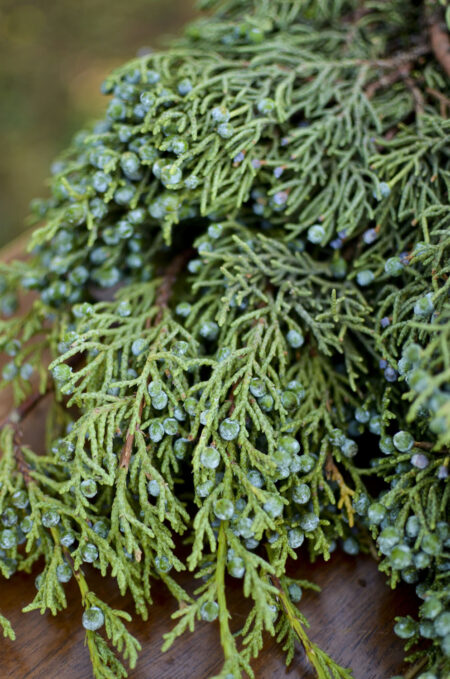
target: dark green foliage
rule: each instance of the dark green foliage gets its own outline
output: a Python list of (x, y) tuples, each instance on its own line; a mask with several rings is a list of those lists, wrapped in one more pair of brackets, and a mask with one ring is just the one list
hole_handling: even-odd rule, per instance
[[(122, 625), (125, 614), (111, 609), (90, 591), (81, 567), (88, 562), (116, 579), (121, 592), (129, 591), (144, 619), (151, 604), (150, 576), (160, 578), (182, 605), (165, 648), (199, 619), (218, 620), (225, 661), (220, 679), (252, 675), (250, 662), (262, 647), (264, 630), (278, 637), (290, 659), (299, 640), (321, 679), (350, 676), (307, 638), (305, 620), (295, 605), (305, 584), (286, 578), (286, 563), (304, 543), (311, 557), (328, 556), (338, 543), (350, 555), (369, 549), (370, 531), (381, 555), (380, 566), (394, 587), (400, 579), (414, 586), (421, 599), (420, 621), (398, 620), (395, 630), (411, 646), (422, 636), (431, 675), (444, 677), (449, 670), (448, 475), (450, 433), (449, 122), (445, 117), (445, 73), (420, 28), (425, 17), (431, 23), (439, 7), (377, 1), (357, 10), (354, 2), (219, 2), (216, 14), (194, 24), (170, 51), (142, 57), (112, 74), (102, 86), (111, 97), (104, 120), (78, 136), (56, 167), (51, 199), (38, 205), (29, 261), (1, 267), (2, 311), (15, 311), (14, 291), (20, 286), (40, 292), (29, 315), (0, 322), (0, 343), (10, 358), (3, 371), (4, 385), (12, 383), (19, 409), (3, 424), (0, 501), (4, 527), (0, 537), (2, 575), (7, 577), (40, 559), (43, 566), (33, 607), (55, 613), (65, 605), (64, 583), (74, 572), (86, 610), (83, 618), (96, 677), (124, 676), (124, 669), (97, 630), (104, 628), (112, 643), (134, 667), (138, 645)], [(41, 391), (52, 390), (47, 456), (38, 456), (19, 442), (17, 432), (35, 374)], [(229, 629), (225, 574), (240, 579), (252, 607), (237, 639)], [(180, 588), (175, 572), (189, 567), (203, 582), (192, 597)], [(191, 544), (187, 561), (174, 552), (180, 534)], [(43, 365), (43, 351), (51, 353), (50, 373)]]

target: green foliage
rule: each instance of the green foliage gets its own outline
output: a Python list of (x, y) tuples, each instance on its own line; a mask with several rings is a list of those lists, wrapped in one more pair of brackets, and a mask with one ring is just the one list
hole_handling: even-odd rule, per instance
[[(225, 659), (219, 679), (253, 675), (250, 662), (261, 650), (265, 632), (279, 639), (289, 663), (299, 642), (320, 679), (351, 677), (308, 637), (306, 621), (296, 606), (305, 583), (287, 578), (287, 561), (298, 558), (303, 543), (312, 558), (328, 556), (339, 544), (349, 555), (368, 550), (370, 532), (382, 557), (380, 567), (394, 587), (402, 579), (423, 599), (419, 621), (400, 619), (394, 629), (411, 646), (421, 638), (431, 641), (411, 656), (442, 678), (449, 669), (448, 524), (450, 439), (449, 166), (446, 82), (442, 67), (421, 31), (422, 11), (412, 4), (332, 2), (207, 2), (217, 13), (187, 28), (186, 35), (167, 52), (143, 56), (108, 76), (102, 89), (112, 96), (104, 120), (78, 135), (55, 169), (50, 200), (35, 205), (37, 223), (27, 261), (1, 267), (0, 300), (6, 318), (0, 325), (0, 347), (10, 358), (3, 371), (4, 385), (12, 384), (17, 408), (2, 425), (0, 462), (1, 570), (5, 578), (40, 561), (37, 595), (28, 608), (55, 613), (66, 605), (63, 583), (73, 574), (80, 587), (88, 645), (96, 678), (127, 675), (100, 629), (133, 668), (139, 647), (123, 625), (128, 615), (111, 609), (90, 590), (82, 565), (88, 563), (116, 580), (121, 594), (129, 593), (144, 620), (151, 605), (151, 578), (161, 579), (179, 603), (174, 629), (165, 636), (165, 649), (200, 620), (217, 620)], [(51, 393), (47, 455), (38, 456), (20, 441), (20, 422), (37, 398), (35, 390)], [(227, 577), (239, 578), (250, 608), (242, 630), (233, 633), (227, 603)], [(30, 313), (15, 318), (17, 287), (38, 292)], [(176, 573), (187, 568), (203, 581), (191, 597), (179, 586)], [(175, 551), (181, 535), (190, 549), (187, 558)], [(438, 8), (430, 5), (425, 18), (431, 23)]]

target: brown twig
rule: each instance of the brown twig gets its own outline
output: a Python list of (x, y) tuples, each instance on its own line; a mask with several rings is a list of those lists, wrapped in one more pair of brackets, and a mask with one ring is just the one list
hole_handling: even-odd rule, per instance
[(30, 473), (30, 468), (23, 454), (21, 445), (22, 439), (22, 432), (19, 425), (28, 415), (48, 394), (50, 389), (42, 393), (34, 393), (19, 406), (8, 414), (0, 423), (0, 430), (9, 425), (13, 428), (13, 450), (18, 469), (22, 476), (27, 487), (32, 481)]
[(450, 99), (440, 92), (430, 87), (427, 87), (426, 90), (427, 93), (439, 101), (440, 105), (440, 113), (442, 117), (446, 118), (448, 113), (447, 108), (450, 108)]
[(351, 499), (354, 494), (355, 496), (355, 491), (348, 487), (340, 471), (336, 465), (330, 453), (328, 455), (325, 464), (325, 470), (329, 479), (336, 482), (339, 488), (340, 496), (337, 507), (341, 510), (344, 506), (347, 513), (349, 525), (351, 528), (354, 524), (354, 512)]
[(379, 79), (369, 84), (365, 92), (367, 98), (371, 99), (379, 89), (390, 87), (398, 81), (408, 77), (412, 67), (412, 62), (407, 63), (402, 63), (394, 70), (387, 74), (382, 75)]
[(51, 389), (47, 389), (44, 393), (34, 393), (19, 406), (8, 414), (0, 423), (0, 430), (2, 430), (5, 426), (9, 424), (15, 427), (26, 418), (29, 413), (47, 396)]
[[(167, 307), (179, 274), (182, 270), (187, 262), (191, 259), (194, 253), (193, 249), (188, 249), (175, 257), (171, 262), (166, 269), (161, 283), (156, 294), (155, 305), (159, 309), (154, 321), (156, 325), (161, 322), (164, 312)], [(121, 469), (128, 469), (130, 463), (136, 430), (132, 432), (128, 431), (124, 445), (121, 453), (119, 465)], [(141, 419), (145, 401), (143, 397), (139, 405), (139, 422)], [(150, 328), (151, 322), (149, 318), (146, 323), (146, 328)]]
[(415, 441), (414, 444), (415, 447), (420, 448), (426, 450), (430, 450), (433, 448), (433, 444), (428, 442)]
[(429, 22), (429, 31), (431, 47), (436, 58), (448, 76), (450, 76), (450, 43), (449, 34), (445, 27), (445, 25), (440, 19), (439, 15), (435, 13), (431, 15)]

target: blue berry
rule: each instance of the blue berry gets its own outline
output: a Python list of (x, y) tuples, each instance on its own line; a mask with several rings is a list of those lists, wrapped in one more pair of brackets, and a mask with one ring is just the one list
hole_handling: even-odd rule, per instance
[(170, 436), (175, 436), (178, 432), (178, 423), (176, 419), (177, 418), (169, 417), (163, 420), (163, 425), (165, 433)]
[(94, 563), (98, 558), (98, 550), (95, 544), (91, 543), (87, 543), (81, 550), (81, 556), (84, 562), (89, 563)]
[(94, 498), (97, 493), (97, 485), (94, 479), (84, 479), (80, 485), (80, 489), (83, 495), (88, 498)]
[(352, 439), (346, 438), (340, 447), (342, 453), (345, 457), (350, 458), (354, 457), (358, 452), (358, 445)]
[(442, 613), (435, 619), (434, 624), (434, 628), (437, 635), (441, 637), (444, 637), (450, 633), (450, 611), (445, 611), (447, 612)]
[(368, 511), (368, 518), (370, 523), (378, 525), (382, 522), (385, 517), (387, 512), (385, 507), (380, 503), (374, 503), (369, 506)]
[(93, 528), (94, 532), (102, 538), (105, 539), (108, 537), (110, 531), (110, 527), (106, 520), (99, 520), (94, 523)]
[(391, 276), (395, 277), (401, 274), (404, 268), (404, 267), (399, 257), (391, 257), (386, 260), (384, 267), (385, 273)]
[(152, 405), (155, 410), (164, 410), (166, 407), (168, 402), (168, 398), (167, 394), (163, 391), (161, 391), (161, 392), (154, 396), (153, 396), (151, 401)]
[(249, 480), (250, 484), (257, 488), (262, 488), (264, 484), (264, 480), (260, 472), (256, 470), (250, 470), (247, 474), (247, 479)]
[(190, 93), (193, 87), (191, 81), (187, 78), (185, 78), (178, 83), (177, 87), (178, 91), (181, 96), (185, 96)]
[(205, 321), (201, 324), (199, 332), (200, 336), (209, 341), (213, 341), (218, 338), (219, 331), (219, 327), (216, 322), (210, 321)]
[(240, 424), (236, 421), (230, 418), (227, 418), (220, 423), (219, 430), (220, 435), (223, 440), (230, 441), (235, 440), (239, 436), (240, 430)]
[(264, 502), (263, 508), (266, 513), (272, 518), (278, 518), (283, 513), (284, 505), (282, 501), (279, 497), (273, 496)]
[(299, 471), (306, 473), (310, 472), (314, 468), (315, 464), (315, 458), (311, 455), (307, 454), (303, 454), (298, 458), (299, 466)]
[(393, 443), (396, 449), (401, 452), (409, 452), (412, 448), (414, 444), (414, 437), (408, 432), (402, 430), (398, 432), (393, 436)]
[(214, 601), (207, 601), (202, 604), (200, 611), (200, 616), (203, 621), (211, 622), (217, 619), (219, 612), (219, 605)]
[(200, 457), (200, 461), (203, 466), (208, 469), (214, 469), (218, 467), (221, 461), (221, 457), (219, 451), (215, 448), (211, 447), (207, 447), (201, 452)]
[(430, 597), (422, 604), (421, 609), (421, 613), (425, 618), (433, 620), (442, 612), (443, 606), (440, 600), (434, 597)]
[(375, 228), (371, 228), (367, 230), (366, 230), (363, 235), (363, 241), (367, 244), (371, 244), (376, 240), (378, 236), (378, 232)]
[(267, 390), (264, 381), (256, 377), (253, 377), (250, 382), (249, 389), (252, 395), (258, 398), (264, 396)]
[(82, 624), (85, 629), (89, 631), (96, 631), (101, 628), (104, 624), (104, 615), (101, 609), (97, 606), (92, 606), (85, 610), (82, 617)]
[(301, 587), (297, 584), (293, 583), (288, 586), (288, 590), (290, 598), (294, 603), (297, 603), (301, 600), (302, 596), (302, 591)]
[(428, 293), (423, 297), (419, 298), (416, 302), (414, 306), (414, 314), (422, 318), (429, 317), (434, 310), (434, 304), (432, 298), (434, 293)]
[(221, 520), (228, 520), (232, 518), (234, 513), (234, 504), (229, 500), (225, 498), (221, 498), (223, 499), (216, 500), (214, 504), (214, 513), (217, 518)]
[(225, 139), (228, 139), (232, 137), (234, 133), (234, 128), (231, 124), (227, 123), (222, 123), (218, 126), (217, 131), (220, 136)]
[(13, 549), (17, 545), (18, 541), (16, 530), (6, 529), (0, 532), (0, 547), (6, 550)]
[(167, 189), (175, 186), (181, 182), (182, 178), (182, 170), (176, 165), (172, 164), (168, 164), (161, 167), (160, 174), (161, 181)]
[(226, 123), (228, 122), (230, 118), (230, 114), (226, 107), (222, 106), (218, 106), (212, 109), (212, 117), (215, 122), (220, 123)]
[(369, 285), (374, 281), (375, 277), (374, 273), (370, 270), (362, 270), (357, 273), (356, 278), (357, 282), (360, 286), (365, 287)]
[(231, 576), (239, 579), (243, 577), (245, 573), (245, 565), (244, 561), (241, 557), (235, 556), (228, 562), (228, 571)]
[(355, 410), (355, 419), (359, 422), (364, 424), (368, 422), (369, 422), (371, 415), (370, 417), (370, 412), (367, 408), (361, 407), (357, 407)]
[(296, 504), (307, 504), (311, 497), (311, 490), (307, 484), (301, 484), (294, 487), (292, 491), (292, 498)]
[(57, 578), (60, 583), (65, 583), (69, 582), (72, 576), (72, 570), (68, 563), (64, 563), (57, 566), (56, 570), (56, 574)]
[(196, 489), (197, 495), (200, 497), (208, 497), (211, 493), (214, 487), (214, 482), (211, 480), (207, 480), (207, 481), (203, 483), (198, 485)]
[(260, 100), (257, 104), (257, 108), (258, 112), (263, 113), (261, 114), (267, 115), (274, 111), (275, 107), (275, 102), (273, 99), (269, 98), (265, 98)]
[(394, 627), (395, 634), (401, 638), (406, 639), (413, 637), (415, 634), (417, 629), (417, 625), (414, 621), (407, 618), (403, 618), (398, 621)]
[(152, 442), (157, 443), (163, 439), (165, 433), (163, 425), (159, 422), (152, 422), (149, 427), (148, 432), (149, 432), (149, 436)]
[(442, 547), (441, 539), (437, 535), (432, 533), (428, 533), (424, 535), (421, 544), (421, 549), (427, 554), (431, 556), (438, 556)]
[(386, 182), (380, 182), (378, 187), (378, 191), (376, 190), (373, 191), (373, 197), (377, 199), (378, 200), (389, 197), (391, 190), (389, 186)]
[(304, 534), (299, 528), (294, 528), (288, 531), (288, 540), (289, 546), (293, 549), (300, 548), (304, 541)]
[(154, 479), (150, 480), (147, 486), (148, 494), (154, 497), (159, 497), (160, 493), (160, 487), (158, 482)]
[(274, 400), (272, 396), (269, 394), (267, 394), (259, 398), (258, 402), (260, 407), (263, 412), (271, 412), (273, 408), (274, 404)]
[(60, 520), (60, 516), (57, 510), (49, 510), (44, 512), (42, 516), (42, 525), (47, 528), (55, 527), (59, 524)]
[(319, 523), (319, 517), (311, 512), (307, 512), (301, 517), (299, 522), (302, 529), (306, 532), (312, 532), (318, 527)]
[(358, 541), (353, 537), (347, 537), (342, 544), (342, 548), (345, 553), (352, 556), (356, 556), (359, 553), (360, 549)]
[(61, 536), (60, 541), (62, 545), (68, 548), (70, 547), (74, 544), (75, 540), (75, 536), (72, 532), (68, 531), (69, 532), (66, 532)]
[(307, 240), (314, 244), (321, 244), (325, 237), (325, 230), (323, 226), (319, 224), (315, 224), (308, 229), (307, 234)]
[(295, 455), (300, 452), (300, 444), (294, 437), (286, 435), (282, 435), (279, 439), (278, 443), (279, 449), (283, 450), (290, 456)]
[(304, 343), (304, 337), (302, 333), (294, 329), (292, 329), (287, 332), (286, 339), (289, 345), (293, 348), (300, 348)]

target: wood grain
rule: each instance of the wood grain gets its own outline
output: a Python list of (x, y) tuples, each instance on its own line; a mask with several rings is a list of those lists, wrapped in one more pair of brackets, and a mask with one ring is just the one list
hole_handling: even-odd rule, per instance
[[(367, 556), (351, 557), (336, 552), (327, 564), (322, 559), (311, 565), (303, 552), (298, 560), (290, 565), (291, 574), (314, 581), (323, 588), (321, 593), (305, 592), (300, 607), (311, 623), (310, 636), (339, 663), (353, 668), (355, 679), (385, 679), (402, 671), (403, 645), (392, 631), (395, 616), (414, 612), (414, 596), (410, 587), (400, 586), (395, 592), (388, 589), (373, 560)], [(9, 581), (0, 580), (0, 611), (10, 619), (17, 634), (16, 642), (2, 641), (0, 656), (0, 679), (91, 679), (88, 651), (84, 646), (79, 597), (73, 581), (67, 585), (68, 608), (55, 618), (48, 614), (42, 616), (37, 612), (22, 614), (21, 609), (35, 597), (34, 579), (39, 572), (39, 567), (30, 575), (18, 574)], [(199, 623), (194, 633), (183, 638), (164, 655), (161, 651), (161, 637), (171, 626), (171, 615), (175, 608), (174, 602), (159, 582), (153, 584), (154, 603), (147, 623), (134, 618), (130, 627), (140, 641), (143, 648), (137, 668), (129, 673), (130, 679), (207, 679), (220, 671), (221, 655), (217, 624)], [(289, 669), (285, 668), (282, 652), (273, 639), (267, 638), (263, 652), (253, 665), (257, 679), (314, 679), (300, 647)], [(87, 573), (91, 588), (112, 605), (133, 612), (130, 599), (119, 595), (113, 581), (102, 578), (91, 568)], [(36, 448), (42, 448), (43, 425), (46, 405), (44, 401), (28, 418), (24, 426), (24, 439)], [(229, 580), (229, 602), (235, 629), (239, 629), (244, 619), (246, 605), (238, 581)], [(2, 253), (3, 259), (20, 254), (24, 247), (21, 240)], [(6, 393), (0, 399), (0, 416), (11, 407)], [(189, 574), (182, 574), (180, 583), (192, 591), (194, 584)]]

